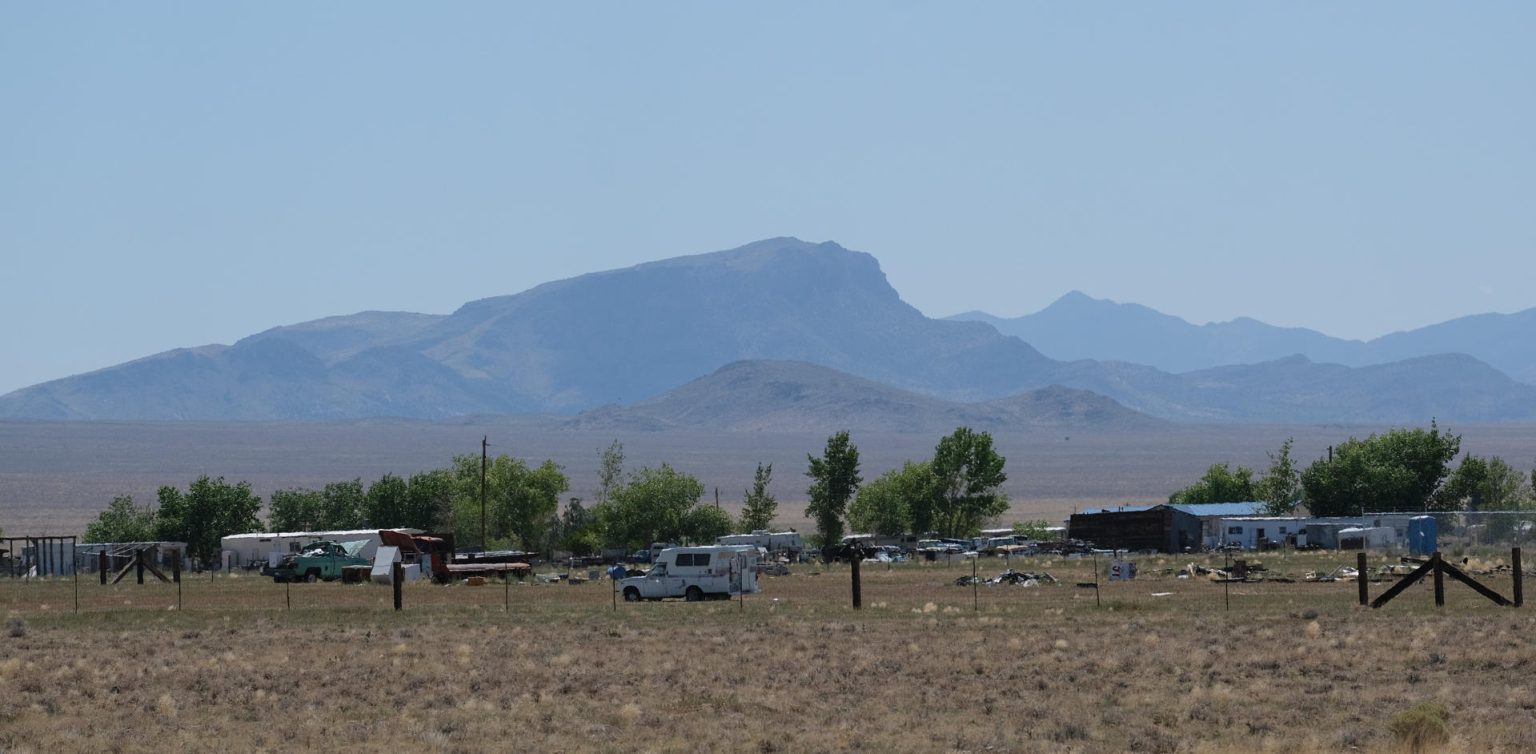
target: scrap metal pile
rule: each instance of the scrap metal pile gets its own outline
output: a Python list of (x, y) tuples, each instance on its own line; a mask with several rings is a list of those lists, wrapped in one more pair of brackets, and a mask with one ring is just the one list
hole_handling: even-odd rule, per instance
[(998, 585), (1005, 584), (1028, 587), (1059, 583), (1055, 577), (1045, 572), (1020, 572), (1009, 569), (1002, 572), (994, 578), (986, 579), (969, 576), (963, 576), (955, 580), (956, 586), (971, 586), (978, 583), (989, 585)]

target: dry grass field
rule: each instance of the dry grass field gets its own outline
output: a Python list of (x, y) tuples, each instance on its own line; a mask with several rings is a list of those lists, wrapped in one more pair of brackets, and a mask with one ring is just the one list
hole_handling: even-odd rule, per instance
[[(762, 592), (736, 602), (613, 604), (608, 584), (408, 585), (398, 614), (387, 586), (326, 584), (277, 585), (256, 577), (187, 576), (179, 611), (173, 585), (80, 582), (78, 614), (73, 582), (0, 581), (0, 607), (8, 616), (0, 646), (0, 751), (389, 750), (466, 752), (821, 751), (1121, 752), (1292, 751), (1528, 751), (1536, 750), (1536, 612), (1496, 607), (1457, 584), (1447, 584), (1448, 607), (1437, 611), (1428, 585), (1419, 585), (1380, 610), (1359, 608), (1354, 583), (1215, 583), (1172, 576), (1189, 559), (1147, 557), (1137, 581), (1103, 584), (1100, 596), (1074, 583), (1092, 580), (1092, 561), (1045, 558), (1013, 562), (1015, 569), (1051, 572), (1062, 585), (956, 587), (968, 563), (864, 567), (864, 610), (850, 609), (848, 566), (799, 566), (790, 577), (764, 577)], [(1271, 575), (1292, 576), (1354, 562), (1337, 555), (1260, 556)], [(1002, 571), (1002, 560), (986, 559), (981, 574)], [(1485, 582), (1508, 595), (1508, 576)]]

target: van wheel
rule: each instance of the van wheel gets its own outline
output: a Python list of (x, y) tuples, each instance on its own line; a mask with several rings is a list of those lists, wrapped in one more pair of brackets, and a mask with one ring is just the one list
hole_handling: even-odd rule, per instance
[(703, 598), (702, 590), (697, 586), (689, 586), (685, 592), (685, 597), (686, 601), (693, 602), (701, 601)]
[(641, 599), (639, 591), (636, 587), (626, 587), (623, 593), (624, 599), (627, 602), (637, 602)]
[(314, 583), (319, 580), (319, 576), (317, 572), (311, 571), (305, 576), (305, 581), (309, 583)]

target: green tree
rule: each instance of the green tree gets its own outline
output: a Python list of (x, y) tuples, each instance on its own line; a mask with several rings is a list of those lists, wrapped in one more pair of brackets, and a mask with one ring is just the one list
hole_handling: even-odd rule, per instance
[(1458, 510), (1464, 501), (1436, 494), (1450, 472), (1450, 462), (1459, 452), (1461, 436), (1440, 432), (1433, 421), (1430, 429), (1395, 429), (1378, 436), (1374, 434), (1363, 440), (1351, 438), (1335, 448), (1331, 460), (1319, 459), (1301, 473), (1301, 482), (1304, 496), (1312, 513), (1319, 516), (1346, 516), (1365, 512)]
[(348, 530), (362, 528), (364, 521), (364, 510), (366, 499), (365, 489), (360, 478), (326, 484), (321, 492), (322, 498), (319, 517), (315, 527), (320, 530)]
[(1258, 500), (1265, 502), (1267, 514), (1274, 516), (1283, 516), (1292, 515), (1302, 498), (1300, 471), (1290, 456), (1294, 438), (1286, 438), (1278, 452), (1269, 454), (1270, 466), (1264, 475), (1253, 486), (1253, 492)]
[(173, 486), (162, 486), (159, 491), (159, 509), (156, 515), (156, 539), (163, 541), (179, 541), (187, 543), (188, 556), (209, 565), (215, 562), (222, 536), (259, 531), (263, 528), (258, 516), (262, 506), (260, 498), (251, 493), (249, 483), (227, 484), (223, 477), (212, 479), (205, 475), (192, 482), (185, 494)]
[(968, 427), (959, 427), (950, 435), (940, 440), (930, 464), (934, 487), (933, 504), (933, 522), (935, 529), (945, 536), (970, 536), (978, 533), (983, 523), (1006, 512), (1010, 503), (1001, 488), (1007, 477), (1004, 470), (1006, 459), (995, 451), (992, 438), (988, 432), (976, 432)]
[(891, 470), (861, 487), (847, 510), (849, 526), (856, 532), (890, 536), (900, 535), (912, 531), (925, 531), (914, 529), (912, 510), (914, 503), (926, 503), (931, 497), (934, 486), (930, 462), (907, 461), (901, 468)]
[(862, 480), (859, 474), (859, 459), (857, 447), (851, 444), (849, 433), (845, 430), (833, 435), (827, 440), (822, 459), (808, 454), (809, 468), (807, 475), (812, 481), (808, 494), (810, 501), (805, 514), (814, 520), (824, 548), (839, 545), (844, 535), (843, 523), (844, 515), (850, 499), (857, 490)]
[(1169, 503), (1196, 504), (1252, 501), (1256, 499), (1252, 470), (1239, 465), (1234, 472), (1226, 462), (1211, 465), (1199, 481), (1170, 495)]
[(728, 513), (712, 505), (700, 504), (690, 509), (684, 517), (682, 538), (686, 541), (698, 544), (711, 544), (719, 537), (732, 533), (734, 523)]
[(580, 498), (572, 497), (568, 502), (560, 519), (558, 542), (560, 547), (578, 556), (585, 556), (598, 552), (602, 546), (602, 532), (595, 511), (584, 506)]
[(139, 508), (130, 496), (116, 496), (106, 509), (99, 514), (96, 520), (87, 526), (82, 539), (86, 543), (104, 543), (147, 542), (156, 540), (156, 514), (151, 508)]
[(408, 482), (400, 477), (387, 473), (368, 486), (361, 505), (361, 518), (369, 527), (380, 528), (399, 528), (405, 526), (409, 515)]
[(741, 532), (749, 532), (771, 528), (773, 518), (776, 513), (777, 501), (768, 490), (772, 474), (772, 465), (759, 463), (755, 472), (752, 490), (746, 491), (740, 526)]
[[(568, 479), (558, 465), (549, 460), (532, 470), (521, 460), (503, 454), (488, 461), (485, 474), (486, 486), (485, 525), (490, 541), (514, 542), (524, 550), (541, 551), (551, 518), (558, 513), (560, 496), (569, 488)], [(454, 530), (460, 541), (477, 542), (481, 539), (480, 477), (481, 457), (474, 455), (463, 455), (454, 458), (455, 501)]]
[(453, 513), (454, 489), (453, 475), (450, 469), (437, 469), (414, 474), (407, 480), (404, 517), (401, 526), (433, 532), (451, 528)]
[(1484, 458), (1468, 454), (1448, 477), (1436, 496), (1439, 509), (1458, 509), (1474, 511), (1503, 511), (1523, 509), (1530, 492), (1525, 474), (1514, 468), (1498, 456)]
[(322, 531), (324, 497), (322, 492), (301, 488), (275, 490), (270, 496), (268, 516), (270, 530), (277, 532)]
[(607, 449), (603, 451), (600, 458), (599, 475), (599, 487), (597, 497), (597, 504), (602, 505), (608, 501), (612, 492), (624, 483), (624, 477), (623, 466), (625, 457), (622, 444), (615, 438)]
[(637, 549), (655, 542), (680, 540), (687, 536), (697, 522), (689, 519), (704, 491), (704, 485), (692, 475), (678, 471), (665, 462), (658, 468), (644, 467), (631, 475), (626, 483), (612, 490), (607, 502), (597, 506), (598, 516), (608, 542), (629, 549)]

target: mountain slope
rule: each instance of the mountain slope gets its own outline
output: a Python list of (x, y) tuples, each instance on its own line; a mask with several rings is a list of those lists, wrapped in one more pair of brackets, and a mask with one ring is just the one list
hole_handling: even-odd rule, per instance
[(1310, 329), (1277, 327), (1247, 318), (1199, 326), (1141, 305), (1096, 299), (1074, 290), (1035, 314), (1007, 319), (976, 311), (955, 315), (949, 320), (984, 322), (1030, 343), (1052, 358), (1069, 360), (1090, 359), (1146, 364), (1175, 374), (1221, 366), (1267, 362), (1299, 354), (1314, 362), (1369, 366), (1447, 353), (1465, 353), (1485, 362), (1523, 383), (1536, 384), (1536, 308), (1513, 314), (1487, 314), (1465, 317), (1364, 342), (1334, 338)]
[[(901, 300), (870, 255), (827, 244), (778, 237), (728, 251), (677, 258), (548, 283), (518, 294), (474, 301), (445, 316), (372, 311), (266, 330), (231, 345), (181, 349), (0, 396), (0, 418), (208, 420), (324, 420), (392, 416), (433, 419), (475, 414), (575, 413), (605, 404), (635, 404), (743, 359), (813, 363), (896, 389), (956, 402), (988, 401), (1054, 385), (1099, 393), (1139, 412), (1181, 421), (1329, 421), (1526, 420), (1536, 403), (1536, 388), (1514, 382), (1475, 360), (1418, 359), (1380, 368), (1354, 370), (1300, 359), (1177, 374), (1127, 362), (1049, 359), (1019, 338), (1003, 335), (986, 323), (932, 320)], [(1178, 322), (1149, 317), (1139, 340), (1171, 338)], [(1095, 306), (1088, 301), (1067, 301), (1064, 305)]]
[(948, 401), (894, 388), (814, 364), (782, 361), (745, 361), (729, 364), (706, 376), (630, 407), (607, 406), (585, 412), (570, 421), (571, 428), (629, 430), (702, 429), (738, 431), (828, 431), (847, 430), (946, 433), (961, 425), (989, 431), (1020, 430), (1043, 427), (1116, 430), (1151, 429), (1168, 426), (1166, 422), (1130, 410), (1099, 394), (1055, 386), (991, 401), (967, 403)]

